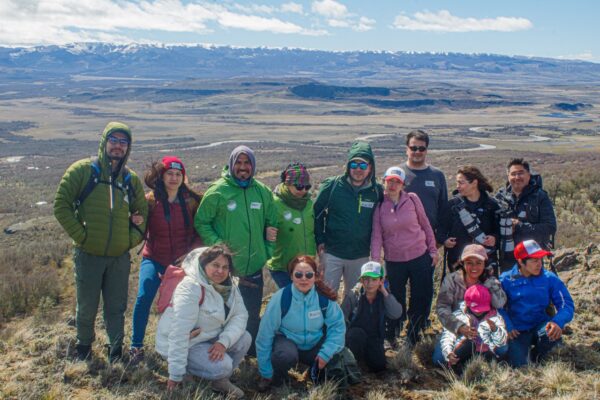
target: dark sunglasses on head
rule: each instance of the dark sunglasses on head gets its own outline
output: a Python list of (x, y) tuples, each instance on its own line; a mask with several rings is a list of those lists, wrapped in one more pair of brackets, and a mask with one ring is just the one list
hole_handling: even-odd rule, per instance
[(427, 149), (427, 147), (425, 146), (408, 146), (411, 151), (414, 152), (420, 151), (421, 152), (425, 152)]
[(109, 142), (113, 145), (119, 144), (123, 146), (125, 146), (129, 145), (129, 140), (127, 139), (122, 139), (115, 137), (111, 136), (109, 137), (108, 138), (108, 142)]
[(360, 168), (361, 170), (365, 170), (368, 168), (369, 164), (365, 162), (359, 162), (351, 161), (349, 164), (350, 169), (355, 169)]
[(312, 185), (308, 184), (307, 185), (303, 185), (295, 184), (294, 186), (298, 191), (307, 190), (307, 191), (311, 189)]
[(301, 279), (304, 277), (306, 277), (306, 279), (311, 279), (315, 276), (314, 272), (308, 272), (304, 273), (300, 271), (296, 271), (295, 273), (294, 271), (294, 277), (297, 279)]

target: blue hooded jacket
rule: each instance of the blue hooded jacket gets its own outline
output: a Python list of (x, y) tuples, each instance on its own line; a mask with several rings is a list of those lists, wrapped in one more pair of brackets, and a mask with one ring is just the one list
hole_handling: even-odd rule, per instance
[[(544, 269), (543, 268), (538, 276), (523, 277), (517, 264), (512, 269), (501, 274), (500, 279), (502, 287), (507, 296), (507, 302), (503, 309), (498, 310), (506, 322), (507, 332), (514, 330), (521, 331), (529, 330), (549, 321), (555, 322), (561, 329), (572, 320), (574, 313), (574, 304), (571, 296), (567, 288), (557, 275)], [(545, 311), (551, 302), (555, 306), (557, 313), (551, 318)]]
[(308, 293), (304, 294), (292, 285), (292, 296), (290, 308), (285, 317), (281, 319), (281, 299), (283, 288), (274, 293), (266, 308), (265, 312), (261, 319), (259, 330), (256, 339), (257, 358), (260, 375), (265, 378), (272, 378), (273, 370), (271, 359), (274, 338), (276, 334), (282, 334), (297, 345), (299, 350), (309, 350), (316, 346), (323, 336), (323, 324), (327, 327), (326, 337), (318, 353), (319, 357), (328, 362), (337, 353), (344, 348), (346, 328), (343, 314), (337, 302), (330, 300), (327, 309), (325, 319), (320, 308), (318, 294), (314, 286)]

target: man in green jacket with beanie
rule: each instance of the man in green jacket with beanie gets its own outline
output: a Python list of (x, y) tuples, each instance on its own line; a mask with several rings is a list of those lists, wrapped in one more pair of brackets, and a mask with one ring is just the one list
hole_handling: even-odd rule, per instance
[(369, 261), (372, 224), (372, 219), (375, 208), (383, 197), (383, 187), (375, 181), (375, 159), (370, 145), (366, 142), (359, 141), (352, 144), (348, 154), (345, 174), (328, 178), (322, 183), (314, 205), (315, 221), (315, 237), (322, 268), (324, 268), (324, 278), (328, 285), (337, 291), (339, 287), (342, 275), (344, 280), (344, 293), (348, 294), (356, 284), (360, 276), (361, 266)]
[(104, 320), (110, 344), (108, 359), (112, 362), (121, 358), (124, 333), (124, 314), (127, 306), (128, 284), (130, 268), (130, 250), (142, 241), (146, 222), (138, 226), (131, 222), (130, 217), (135, 214), (146, 220), (147, 206), (141, 181), (126, 165), (131, 150), (132, 134), (128, 126), (118, 122), (111, 122), (105, 127), (99, 146), (97, 159), (85, 159), (77, 161), (68, 168), (59, 184), (54, 203), (54, 216), (74, 242), (74, 257), (77, 298), (76, 320), (77, 332), (77, 356), (79, 360), (87, 360), (91, 355), (91, 347), (95, 337), (94, 326), (101, 293), (104, 305)]
[(239, 288), (249, 315), (247, 330), (252, 336), (253, 342), (248, 354), (255, 355), (254, 341), (258, 330), (263, 291), (262, 269), (268, 259), (272, 256), (277, 234), (277, 216), (273, 201), (273, 194), (267, 186), (255, 179), (256, 163), (254, 152), (246, 146), (235, 147), (230, 156), (228, 165), (224, 167), (221, 178), (210, 185), (203, 197), (195, 217), (194, 225), (204, 244), (208, 246), (223, 242), (233, 251), (233, 271), (239, 278)]

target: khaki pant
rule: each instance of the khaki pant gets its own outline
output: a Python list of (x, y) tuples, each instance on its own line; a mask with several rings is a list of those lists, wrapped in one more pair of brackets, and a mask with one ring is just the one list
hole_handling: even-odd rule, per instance
[(77, 345), (91, 345), (95, 337), (94, 329), (95, 321), (101, 294), (103, 301), (103, 313), (105, 325), (111, 348), (123, 346), (124, 330), (124, 315), (127, 306), (128, 286), (130, 267), (130, 256), (129, 251), (118, 257), (108, 257), (92, 255), (76, 247), (74, 254), (77, 306), (76, 313)]

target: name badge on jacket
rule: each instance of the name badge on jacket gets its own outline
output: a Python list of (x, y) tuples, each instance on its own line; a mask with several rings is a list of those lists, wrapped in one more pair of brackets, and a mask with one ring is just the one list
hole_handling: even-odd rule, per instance
[(313, 319), (317, 318), (322, 315), (322, 312), (319, 310), (314, 310), (316, 311), (311, 311), (308, 313), (308, 317), (309, 319)]
[(258, 202), (251, 202), (250, 207), (252, 209), (261, 209), (262, 203)]
[(373, 202), (366, 201), (362, 201), (361, 203), (361, 207), (370, 208), (370, 209), (374, 207), (375, 203)]
[(428, 181), (425, 181), (425, 186), (428, 187), (435, 187), (435, 182), (430, 180), (426, 180)]

